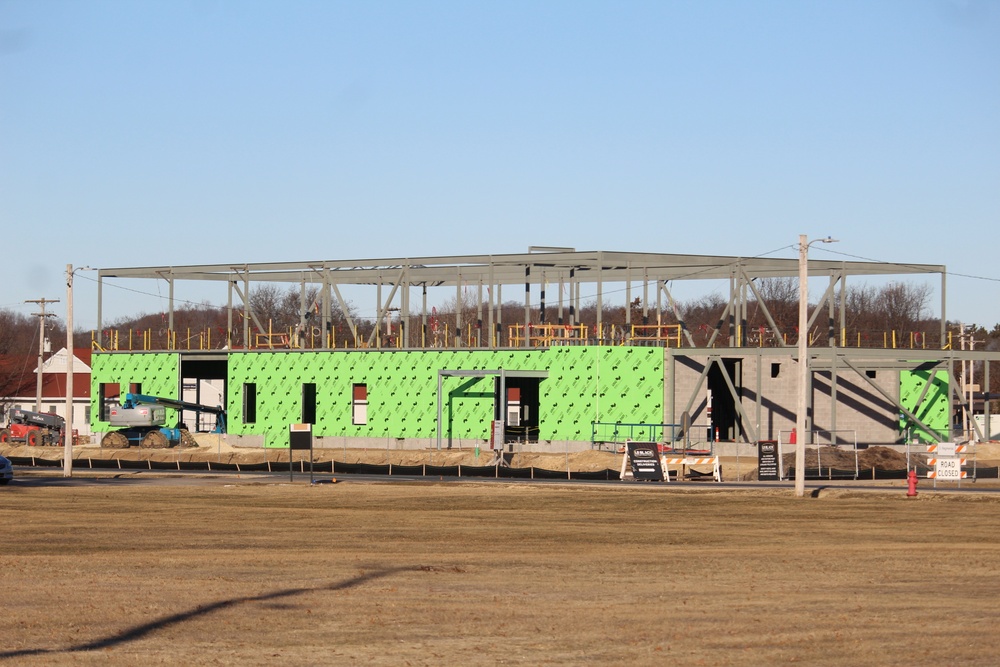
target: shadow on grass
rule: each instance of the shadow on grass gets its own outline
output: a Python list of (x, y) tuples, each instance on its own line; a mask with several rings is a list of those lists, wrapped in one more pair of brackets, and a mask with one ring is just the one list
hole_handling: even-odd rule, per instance
[(218, 611), (250, 603), (277, 601), (315, 592), (344, 590), (406, 571), (433, 571), (439, 569), (432, 566), (413, 566), (382, 569), (364, 573), (340, 582), (336, 582), (321, 586), (280, 590), (259, 595), (227, 599), (204, 605), (128, 628), (120, 632), (89, 642), (62, 648), (44, 648), (24, 649), (0, 652), (0, 661), (19, 657), (84, 652), (113, 647), (142, 639), (160, 630), (206, 616)]

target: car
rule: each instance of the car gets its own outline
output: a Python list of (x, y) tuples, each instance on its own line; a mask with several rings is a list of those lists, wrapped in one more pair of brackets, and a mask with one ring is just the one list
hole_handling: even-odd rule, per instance
[(0, 454), (0, 485), (4, 485), (13, 479), (13, 470), (11, 461)]

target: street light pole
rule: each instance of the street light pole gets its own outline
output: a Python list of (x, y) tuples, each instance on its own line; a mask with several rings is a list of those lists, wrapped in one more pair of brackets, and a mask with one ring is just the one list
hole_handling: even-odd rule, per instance
[(798, 343), (799, 379), (796, 416), (795, 482), (795, 496), (804, 497), (804, 480), (806, 427), (807, 395), (810, 377), (808, 343), (808, 247), (815, 242), (832, 243), (837, 241), (830, 236), (809, 242), (806, 235), (799, 235), (799, 310)]
[[(66, 327), (67, 335), (66, 347), (67, 353), (66, 366), (66, 412), (64, 434), (64, 466), (63, 477), (72, 477), (74, 392), (74, 381), (75, 359), (73, 313), (73, 280), (75, 272), (71, 264), (67, 264), (66, 271), (67, 293)], [(75, 270), (89, 270), (89, 267), (81, 267)]]
[(63, 477), (72, 477), (73, 435), (74, 381), (75, 359), (73, 325), (73, 269), (71, 264), (67, 264), (66, 272), (67, 288), (67, 300), (66, 323), (67, 339), (66, 348), (67, 352), (66, 365), (66, 417), (64, 431), (64, 466)]

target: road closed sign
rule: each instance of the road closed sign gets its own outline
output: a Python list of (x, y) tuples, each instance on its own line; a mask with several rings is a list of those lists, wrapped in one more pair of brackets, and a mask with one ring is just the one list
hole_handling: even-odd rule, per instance
[(961, 460), (957, 457), (939, 457), (936, 462), (935, 472), (935, 476), (938, 481), (961, 481)]

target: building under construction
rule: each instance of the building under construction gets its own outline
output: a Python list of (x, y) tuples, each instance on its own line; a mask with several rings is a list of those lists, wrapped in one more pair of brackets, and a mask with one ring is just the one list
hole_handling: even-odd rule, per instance
[[(748, 442), (787, 439), (796, 422), (796, 402), (804, 390), (807, 404), (807, 436), (814, 442), (899, 443), (914, 438), (932, 442), (954, 438), (955, 416), (969, 412), (971, 394), (952, 378), (965, 363), (983, 362), (986, 388), (1000, 354), (956, 348), (946, 328), (945, 266), (846, 261), (778, 259), (536, 248), (525, 254), (428, 257), (251, 264), (106, 268), (98, 272), (98, 330), (105, 281), (159, 281), (167, 294), (166, 344), (125, 346), (111, 333), (101, 335), (92, 358), (92, 430), (109, 431), (108, 407), (127, 392), (200, 400), (198, 386), (218, 386), (227, 412), (229, 438), (249, 446), (287, 446), (289, 424), (310, 423), (317, 446), (447, 447), (506, 440), (577, 449), (626, 439)], [(846, 327), (844, 295), (849, 278), (909, 277), (927, 274), (940, 282), (941, 331), (918, 339), (884, 339), (880, 347), (859, 347)], [(179, 346), (174, 328), (175, 287), (184, 281), (217, 282), (229, 324), (225, 334)], [(815, 299), (810, 309), (807, 359), (798, 357), (798, 331), (782, 330), (757, 289), (760, 279), (797, 277), (805, 266)], [(715, 327), (690, 331), (673, 293), (685, 280), (729, 285)], [(251, 290), (262, 283), (299, 287), (299, 324), (288, 331), (275, 331), (251, 309)], [(359, 297), (374, 305), (364, 323), (351, 314)], [(749, 307), (762, 314), (768, 326), (747, 328)], [(432, 304), (452, 299), (457, 306), (445, 317)], [(612, 304), (625, 307), (618, 322), (604, 318)], [(797, 369), (808, 363), (808, 385), (801, 389)], [(581, 324), (581, 309), (594, 309), (592, 321)], [(971, 419), (959, 429), (981, 437)], [(513, 322), (510, 304), (524, 301)]]

